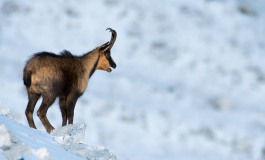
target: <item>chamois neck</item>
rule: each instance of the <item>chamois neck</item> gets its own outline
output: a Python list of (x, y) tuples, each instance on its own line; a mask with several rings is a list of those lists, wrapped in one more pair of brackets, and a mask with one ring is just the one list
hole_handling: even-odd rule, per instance
[(99, 59), (100, 56), (98, 51), (97, 50), (99, 49), (95, 49), (92, 51), (87, 53), (82, 56), (83, 60), (83, 62), (86, 72), (87, 73), (89, 78), (92, 76), (96, 69)]

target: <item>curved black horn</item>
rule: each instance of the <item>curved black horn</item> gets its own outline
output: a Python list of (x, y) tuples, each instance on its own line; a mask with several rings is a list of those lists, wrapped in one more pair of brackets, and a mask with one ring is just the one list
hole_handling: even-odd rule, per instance
[(109, 46), (103, 51), (110, 50), (111, 49), (116, 40), (117, 35), (116, 31), (110, 28), (105, 29), (108, 30), (112, 33), (112, 35), (110, 41), (108, 43)]

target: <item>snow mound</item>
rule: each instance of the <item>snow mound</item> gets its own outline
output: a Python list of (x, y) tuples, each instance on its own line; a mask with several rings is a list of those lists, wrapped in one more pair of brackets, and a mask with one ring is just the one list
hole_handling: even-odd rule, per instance
[(75, 154), (80, 156), (86, 159), (101, 160), (118, 160), (118, 157), (116, 156), (107, 149), (101, 146), (94, 147), (85, 145), (86, 144), (74, 144), (72, 145), (65, 145), (64, 147), (65, 149), (70, 151)]
[(5, 125), (0, 124), (0, 147), (10, 146), (11, 142), (10, 134), (8, 132), (5, 126)]
[(73, 159), (78, 160), (78, 159), (101, 160), (118, 160), (118, 158), (108, 150), (103, 147), (92, 147), (82, 143), (84, 139), (86, 125), (82, 123), (78, 124), (70, 125), (54, 130), (51, 135), (47, 134), (46, 132), (42, 132), (38, 130), (30, 128), (18, 123), (12, 119), (7, 110), (0, 108), (0, 159), (16, 160), (21, 159), (33, 160), (38, 159), (42, 160)]
[[(27, 154), (32, 151), (34, 151), (35, 150), (30, 147), (21, 143), (19, 143), (19, 141), (15, 135), (10, 133), (8, 130), (9, 128), (5, 125), (4, 125), (5, 123), (1, 124), (0, 125), (0, 148), (2, 151), (5, 158), (9, 160), (16, 160), (22, 158)], [(0, 122), (2, 123), (3, 122), (2, 120), (3, 116), (1, 114), (1, 118)], [(38, 154), (35, 154), (36, 157), (39, 157)], [(45, 158), (48, 159), (48, 157)]]
[(66, 144), (79, 143), (83, 143), (84, 141), (85, 132), (86, 126), (84, 123), (80, 123), (78, 124), (70, 125), (59, 128), (52, 131), (51, 134), (54, 138), (54, 140), (60, 144)]
[(86, 125), (83, 123), (79, 123), (77, 124), (73, 124), (56, 129), (51, 132), (51, 134), (56, 142), (60, 144), (67, 150), (86, 159), (93, 160), (93, 159), (98, 160), (118, 160), (117, 156), (116, 156), (107, 149), (101, 146), (94, 147), (83, 144), (84, 140)]
[(0, 107), (0, 115), (8, 115), (9, 114), (10, 110), (7, 108)]
[(47, 149), (43, 147), (44, 148), (41, 148), (37, 150), (33, 150), (33, 154), (40, 159), (49, 159), (49, 153)]

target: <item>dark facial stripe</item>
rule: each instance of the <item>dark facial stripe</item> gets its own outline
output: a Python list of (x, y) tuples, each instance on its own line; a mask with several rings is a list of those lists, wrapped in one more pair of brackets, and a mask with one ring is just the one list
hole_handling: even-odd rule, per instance
[(116, 64), (111, 57), (109, 58), (108, 59), (109, 63), (112, 68), (116, 68)]
[(116, 68), (116, 64), (113, 60), (110, 54), (110, 52), (105, 52), (105, 56), (109, 63), (112, 68)]
[(92, 76), (96, 69), (96, 67), (98, 63), (98, 60), (94, 65), (89, 75), (89, 78)]

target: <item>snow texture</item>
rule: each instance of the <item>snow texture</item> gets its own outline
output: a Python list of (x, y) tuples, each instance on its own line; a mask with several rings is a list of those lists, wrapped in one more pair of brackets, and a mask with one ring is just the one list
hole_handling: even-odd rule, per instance
[(85, 134), (86, 125), (82, 123), (82, 124), (69, 125), (66, 127), (62, 127), (52, 131), (51, 135), (54, 136), (55, 141), (59, 143), (60, 144), (69, 144), (78, 143), (82, 143), (84, 142), (84, 138)]
[[(118, 158), (108, 150), (103, 147), (92, 147), (82, 143), (85, 132), (85, 125), (81, 124), (71, 125), (60, 128), (54, 131), (52, 135), (24, 126), (18, 123), (11, 119), (7, 115), (3, 115), (0, 111), (0, 159), (14, 160), (23, 159), (31, 160), (35, 159), (44, 160), (71, 159), (106, 160), (118, 160)], [(2, 110), (4, 108), (0, 108)]]
[[(86, 130), (83, 142), (92, 146), (104, 146), (124, 160), (225, 160), (265, 160), (265, 154), (265, 62), (265, 8), (265, 0), (144, 0), (140, 1), (130, 0), (74, 0), (47, 0), (43, 1), (21, 0), (0, 0), (0, 7), (0, 106), (8, 107), (15, 120), (27, 126), (27, 122), (24, 114), (27, 103), (27, 95), (22, 80), (23, 67), (28, 59), (35, 52), (46, 51), (57, 53), (66, 49), (79, 56), (108, 41), (111, 34), (104, 29), (110, 27), (116, 30), (118, 35), (111, 54), (118, 67), (110, 73), (96, 71), (90, 80), (86, 91), (78, 101), (75, 110), (74, 124), (86, 123)], [(62, 122), (57, 100), (50, 108), (47, 116), (54, 127), (59, 128)], [(34, 119), (38, 130), (45, 131), (36, 113), (40, 101), (35, 108)], [(41, 145), (32, 148), (36, 151), (44, 147), (48, 150), (43, 155), (51, 158), (53, 154), (51, 148)], [(60, 142), (77, 140), (67, 136), (59, 136), (56, 140)], [(14, 145), (12, 133), (9, 125), (3, 124), (11, 136), (11, 145)], [(23, 135), (26, 129), (13, 129), (18, 135)], [(29, 155), (34, 157), (33, 151), (23, 150)], [(46, 133), (36, 139), (47, 138)], [(29, 130), (35, 134), (40, 132)], [(78, 141), (83, 138), (81, 133)]]

